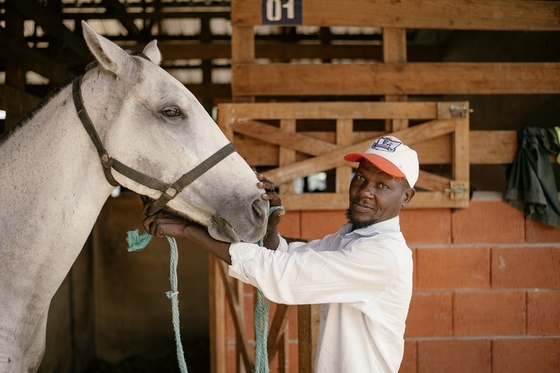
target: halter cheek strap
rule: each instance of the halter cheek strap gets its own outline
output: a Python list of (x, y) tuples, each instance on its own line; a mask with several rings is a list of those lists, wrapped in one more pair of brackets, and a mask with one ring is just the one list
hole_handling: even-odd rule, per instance
[(174, 184), (168, 184), (133, 169), (127, 166), (116, 159), (110, 157), (103, 144), (85, 108), (82, 97), (81, 90), (82, 75), (73, 80), (73, 100), (78, 116), (96, 148), (102, 164), (104, 173), (107, 180), (112, 186), (118, 186), (120, 185), (114, 178), (112, 174), (112, 168), (124, 176), (140, 184), (152, 189), (162, 192), (160, 196), (150, 207), (147, 212), (148, 216), (156, 213), (162, 209), (168, 202), (174, 198), (187, 186), (221, 161), (229, 155), (235, 152), (233, 144), (229, 143), (181, 177)]

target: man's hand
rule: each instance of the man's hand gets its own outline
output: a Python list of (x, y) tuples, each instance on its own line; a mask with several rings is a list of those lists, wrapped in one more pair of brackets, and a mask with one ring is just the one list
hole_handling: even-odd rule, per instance
[[(281, 220), (281, 216), (285, 213), (280, 209), (275, 211), (269, 216), (266, 235), (263, 241), (264, 246), (274, 251), (278, 246), (279, 241), (278, 238), (278, 231), (277, 227)], [(266, 193), (262, 195), (262, 199), (269, 201), (271, 207), (276, 206), (281, 206), (281, 199), (276, 191), (274, 183), (269, 180), (261, 174), (257, 173), (257, 177), (260, 182), (256, 185), (260, 188), (264, 189)]]
[[(145, 218), (142, 223), (147, 232), (158, 238), (163, 238), (166, 236), (177, 238), (185, 238), (185, 228), (191, 226), (196, 226), (203, 227), (198, 224), (181, 217), (162, 210), (159, 212)], [(148, 204), (144, 207), (147, 208)]]

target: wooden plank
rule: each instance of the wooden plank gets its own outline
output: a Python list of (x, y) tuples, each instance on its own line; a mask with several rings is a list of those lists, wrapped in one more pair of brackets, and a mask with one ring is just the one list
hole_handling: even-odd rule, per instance
[[(349, 146), (353, 144), (353, 119), (338, 119), (336, 129), (336, 142), (339, 147)], [(348, 193), (353, 170), (350, 164), (347, 163), (344, 165), (336, 167), (336, 180), (335, 189), (337, 193)]]
[(243, 119), (336, 119), (341, 118), (364, 119), (383, 119), (392, 118), (415, 119), (434, 119), (438, 117), (436, 102), (393, 102), (389, 103), (383, 102), (371, 102), (292, 102), (276, 103), (222, 104), (218, 104), (218, 112), (229, 111), (231, 115), (232, 121)]
[[(300, 177), (304, 177), (312, 173), (328, 170), (345, 164), (344, 155), (354, 152), (361, 152), (371, 145), (372, 140), (367, 140), (356, 144), (338, 149), (326, 154), (290, 165), (283, 167), (267, 171), (263, 173), (266, 177), (278, 183), (285, 182)], [(452, 132), (455, 128), (455, 120), (434, 120), (403, 130), (392, 133), (391, 134), (407, 144), (411, 145), (429, 138), (440, 136), (444, 134)]]
[[(279, 166), (283, 166), (295, 163), (296, 161), (296, 151), (287, 147), (280, 147), (279, 152)], [(285, 133), (295, 134), (296, 128), (296, 119), (282, 119), (280, 125), (280, 129)], [(284, 194), (294, 194), (294, 181), (290, 182), (281, 184), (279, 190)]]
[(295, 95), (299, 96), (368, 95), (419, 95), (442, 94), (560, 94), (560, 63), (451, 63), (361, 64), (264, 64), (248, 64), (232, 66), (232, 73), (235, 78), (232, 82), (232, 91), (234, 95), (257, 96), (286, 96)]
[(318, 334), (320, 309), (320, 305), (298, 305), (298, 364), (299, 366), (298, 373), (314, 373), (315, 357)]
[(450, 186), (450, 179), (420, 170), (418, 180), (414, 188), (420, 188), (429, 191), (442, 191)]
[(239, 303), (236, 300), (235, 291), (229, 280), (225, 266), (225, 263), (221, 262), (217, 265), (226, 291), (228, 304), (229, 304), (236, 332), (239, 336), (238, 341), (240, 341), (241, 345), (237, 347), (240, 351), (244, 365), (248, 371), (252, 371), (254, 363), (252, 357), (249, 353), (250, 349), (244, 321)]
[[(232, 29), (232, 35), (231, 39), (232, 41), (232, 65), (251, 63), (255, 60), (255, 52), (254, 31), (252, 26), (241, 26), (235, 25)], [(253, 95), (245, 95), (235, 94), (232, 90), (232, 98), (234, 102), (254, 102), (254, 97), (249, 97)], [(232, 74), (232, 84), (242, 77)]]
[(284, 338), (284, 330), (288, 322), (290, 315), (292, 307), (291, 305), (277, 304), (275, 313), (272, 320), (269, 333), (267, 344), (269, 364), (273, 360), (277, 352), (282, 339)]
[[(302, 8), (304, 25), (326, 26), (389, 27), (428, 29), (496, 30), (551, 31), (560, 30), (558, 19), (558, 3), (554, 1), (535, 1), (529, 0), (521, 1), (499, 0), (431, 0), (380, 0), (374, 1), (352, 0), (307, 0), (302, 2)], [(261, 0), (237, 0), (232, 2), (232, 10), (231, 19), (233, 24), (251, 26), (261, 24)]]
[[(281, 196), (283, 205), (287, 211), (310, 210), (346, 210), (348, 207), (348, 193), (308, 193), (304, 194), (285, 196)], [(459, 199), (453, 200), (449, 198), (449, 193), (426, 191), (417, 191), (415, 196), (405, 208), (464, 208), (468, 207), (468, 199)]]
[(225, 307), (226, 293), (225, 288), (221, 280), (219, 266), (221, 261), (209, 253), (209, 278), (210, 298), (209, 307), (210, 361), (210, 373), (222, 373), (227, 371), (226, 327), (226, 318)]
[[(402, 28), (385, 27), (383, 30), (383, 63), (405, 63), (407, 60), (406, 50), (407, 52), (406, 29)], [(386, 131), (389, 132), (400, 130), (408, 127), (408, 120), (404, 119), (390, 119), (386, 121)], [(385, 95), (385, 101), (389, 102), (397, 101), (401, 102), (406, 102), (408, 98), (404, 95)]]
[[(277, 145), (295, 150), (312, 155), (320, 155), (338, 149), (337, 145), (315, 139), (293, 132), (289, 132), (277, 127), (256, 121), (245, 120), (236, 122), (233, 127), (233, 131), (239, 133), (249, 136)], [(295, 120), (291, 119), (294, 123), (294, 132), (295, 130)]]

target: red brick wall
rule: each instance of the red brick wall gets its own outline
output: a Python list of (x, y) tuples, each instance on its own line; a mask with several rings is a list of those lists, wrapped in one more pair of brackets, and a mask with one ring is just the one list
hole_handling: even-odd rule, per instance
[[(401, 214), (401, 227), (414, 256), (414, 291), (407, 323), (405, 353), (400, 373), (513, 373), (560, 372), (560, 228), (554, 228), (524, 219), (523, 213), (502, 202), (499, 198), (479, 199), (475, 197), (469, 208), (454, 211), (449, 209), (404, 209)], [(287, 236), (309, 238), (318, 238), (337, 230), (346, 220), (344, 211), (296, 211), (287, 213), (280, 226), (280, 233)], [(290, 320), (290, 372), (297, 372), (297, 325), (296, 312), (292, 312)], [(228, 345), (232, 354), (229, 372), (234, 372), (235, 331), (228, 332)], [(246, 287), (246, 310), (252, 311), (252, 287)], [(247, 312), (247, 325), (252, 325), (251, 312)], [(270, 371), (276, 371), (276, 362)]]

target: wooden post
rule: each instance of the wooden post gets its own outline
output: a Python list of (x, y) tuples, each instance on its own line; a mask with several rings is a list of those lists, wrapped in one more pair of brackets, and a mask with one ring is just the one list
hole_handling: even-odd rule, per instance
[(315, 357), (317, 344), (319, 325), (320, 309), (320, 305), (298, 305), (298, 353), (299, 373), (314, 373)]
[[(406, 48), (406, 29), (402, 28), (393, 28), (387, 27), (383, 29), (383, 58), (385, 63), (405, 63), (407, 59)], [(408, 127), (408, 119), (393, 119), (386, 122), (386, 131), (389, 132), (397, 131)], [(385, 95), (385, 101), (390, 102), (394, 101), (405, 102), (407, 101), (407, 95)]]
[(227, 369), (226, 331), (225, 306), (226, 293), (224, 285), (220, 277), (220, 272), (218, 267), (219, 259), (209, 253), (209, 287), (212, 291), (210, 293), (209, 317), (210, 339), (210, 373), (226, 373)]

